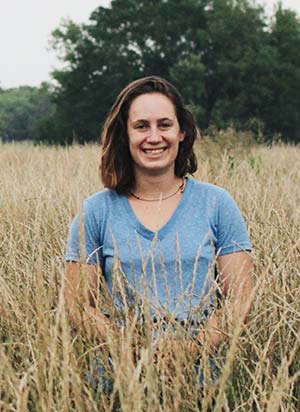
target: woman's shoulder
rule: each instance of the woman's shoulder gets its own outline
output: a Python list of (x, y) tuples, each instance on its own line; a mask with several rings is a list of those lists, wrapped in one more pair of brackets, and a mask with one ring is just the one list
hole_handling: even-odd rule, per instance
[(84, 209), (87, 211), (92, 211), (96, 212), (104, 209), (111, 208), (116, 201), (117, 203), (117, 201), (120, 196), (115, 190), (108, 189), (104, 189), (102, 190), (97, 192), (91, 195), (83, 201)]
[(199, 180), (192, 178), (189, 183), (191, 187), (190, 191), (191, 195), (189, 201), (194, 204), (206, 208), (206, 207), (217, 212), (220, 210), (229, 210), (237, 206), (235, 201), (231, 194), (224, 188), (211, 183), (199, 181)]
[(92, 203), (102, 201), (104, 201), (108, 199), (112, 199), (118, 195), (115, 190), (109, 189), (104, 188), (104, 189), (98, 191), (94, 193), (87, 197), (84, 201), (88, 203)]
[(202, 196), (204, 195), (207, 197), (216, 197), (220, 198), (225, 197), (229, 195), (228, 191), (224, 188), (211, 183), (201, 181), (197, 179), (190, 177), (189, 176), (189, 181), (193, 192)]

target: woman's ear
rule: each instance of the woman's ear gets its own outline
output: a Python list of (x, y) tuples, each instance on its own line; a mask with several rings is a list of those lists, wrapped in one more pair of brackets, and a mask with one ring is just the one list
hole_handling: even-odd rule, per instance
[(185, 138), (186, 133), (181, 131), (180, 132), (179, 137), (179, 141), (182, 142)]

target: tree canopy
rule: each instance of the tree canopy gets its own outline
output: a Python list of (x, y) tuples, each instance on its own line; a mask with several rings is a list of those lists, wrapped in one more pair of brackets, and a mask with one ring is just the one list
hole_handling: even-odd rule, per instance
[(5, 141), (20, 140), (39, 140), (41, 135), (42, 129), (45, 122), (54, 116), (55, 108), (49, 87), (45, 82), (39, 88), (26, 86), (4, 90), (0, 88), (0, 139)]

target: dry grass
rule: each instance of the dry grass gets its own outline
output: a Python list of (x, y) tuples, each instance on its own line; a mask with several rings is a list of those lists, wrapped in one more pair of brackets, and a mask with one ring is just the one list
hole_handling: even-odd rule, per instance
[[(202, 411), (209, 411), (214, 397), (214, 411), (238, 411), (295, 412), (300, 410), (299, 366), (300, 354), (300, 148), (277, 145), (271, 148), (257, 147), (250, 151), (238, 145), (212, 146), (202, 142), (198, 148), (200, 166), (196, 178), (215, 183), (228, 189), (241, 207), (247, 222), (254, 247), (255, 270), (258, 286), (253, 310), (247, 328), (240, 337), (234, 330), (215, 356), (216, 361), (221, 367), (220, 378), (212, 385), (207, 378), (201, 390), (192, 360), (182, 347), (174, 356), (167, 367), (160, 356), (154, 365), (152, 343), (147, 329), (143, 335), (138, 355), (133, 358), (135, 320), (120, 339), (112, 335), (105, 346), (93, 336), (71, 331), (66, 315), (62, 290), (64, 271), (64, 251), (66, 234), (72, 217), (78, 209), (83, 199), (100, 188), (97, 173), (99, 146), (60, 148), (34, 147), (30, 145), (0, 145), (0, 411), (114, 411), (119, 407), (123, 412), (148, 411), (197, 411), (202, 398)], [(114, 391), (109, 397), (100, 388), (97, 392), (86, 378), (99, 356), (105, 361), (109, 351), (116, 366), (113, 376), (115, 382)], [(209, 370), (207, 348), (203, 348), (205, 369)]]

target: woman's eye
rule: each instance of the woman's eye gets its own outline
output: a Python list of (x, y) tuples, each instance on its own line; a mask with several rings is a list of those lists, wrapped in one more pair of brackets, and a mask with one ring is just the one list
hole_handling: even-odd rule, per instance
[(142, 124), (138, 124), (135, 126), (135, 130), (136, 129), (142, 130), (146, 128), (146, 125)]
[(160, 126), (160, 127), (165, 129), (171, 127), (171, 124), (169, 123), (162, 123)]

